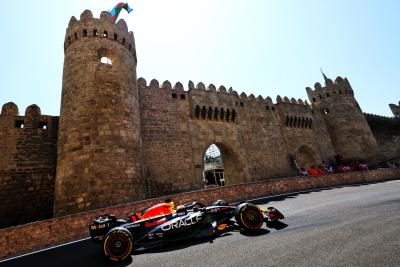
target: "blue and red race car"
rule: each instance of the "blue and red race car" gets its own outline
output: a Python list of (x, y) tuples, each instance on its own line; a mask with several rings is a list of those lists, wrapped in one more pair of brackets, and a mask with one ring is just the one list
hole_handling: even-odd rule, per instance
[(194, 202), (178, 206), (175, 210), (174, 203), (168, 199), (165, 203), (161, 203), (133, 214), (129, 216), (128, 220), (124, 220), (118, 219), (114, 216), (109, 214), (97, 217), (89, 227), (92, 240), (97, 243), (101, 243), (104, 255), (111, 260), (116, 261), (120, 261), (129, 257), (132, 252), (164, 245), (178, 241), (185, 240), (205, 238), (216, 236), (228, 231), (238, 228), (247, 231), (254, 231), (260, 229), (264, 222), (277, 221), (285, 218), (278, 210), (272, 207), (263, 210), (258, 206), (248, 203), (242, 203), (235, 205), (229, 205), (221, 200), (216, 201), (210, 206), (205, 206), (198, 202)]

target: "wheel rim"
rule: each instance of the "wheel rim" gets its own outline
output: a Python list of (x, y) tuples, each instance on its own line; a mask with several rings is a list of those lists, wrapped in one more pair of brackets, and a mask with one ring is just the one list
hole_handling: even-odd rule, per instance
[(252, 229), (259, 228), (260, 228), (263, 222), (262, 217), (259, 210), (253, 207), (249, 206), (245, 208), (242, 213), (242, 221), (245, 226)]
[(121, 260), (129, 256), (132, 247), (132, 243), (129, 237), (122, 233), (117, 233), (110, 235), (105, 241), (105, 247), (104, 245), (106, 255), (110, 257), (111, 259), (116, 260)]

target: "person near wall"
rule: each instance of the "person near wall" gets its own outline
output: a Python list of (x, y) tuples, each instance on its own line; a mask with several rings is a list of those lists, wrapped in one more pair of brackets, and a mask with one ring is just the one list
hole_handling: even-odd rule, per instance
[(358, 167), (359, 167), (359, 170), (362, 171), (367, 171), (368, 170), (368, 166), (365, 162), (361, 162)]
[(301, 168), (300, 171), (300, 176), (309, 176), (309, 173), (304, 169), (306, 168)]
[(325, 173), (325, 169), (321, 164), (318, 169), (318, 173), (321, 174), (325, 174), (326, 172)]
[(309, 170), (308, 171), (308, 172), (311, 176), (315, 176), (319, 174), (318, 169), (313, 166), (311, 166)]
[(333, 173), (334, 171), (334, 167), (333, 169), (332, 165), (328, 164), (325, 164), (325, 172), (328, 173)]
[(347, 173), (351, 172), (351, 166), (350, 168), (349, 164), (347, 164), (342, 168), (343, 172)]

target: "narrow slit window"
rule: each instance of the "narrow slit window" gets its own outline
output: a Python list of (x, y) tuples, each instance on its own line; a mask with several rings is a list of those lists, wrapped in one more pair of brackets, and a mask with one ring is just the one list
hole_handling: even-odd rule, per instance
[(236, 118), (236, 111), (233, 109), (231, 117), (231, 121), (234, 122), (235, 122)]
[(213, 115), (213, 111), (212, 107), (209, 107), (207, 116), (208, 120), (212, 120)]
[(40, 129), (47, 130), (47, 122), (40, 122), (38, 126)]
[(118, 38), (118, 34), (115, 33), (114, 36), (114, 40), (117, 40)]
[(198, 119), (200, 119), (200, 107), (198, 106), (196, 106), (195, 113), (195, 117)]
[(219, 115), (219, 111), (217, 107), (216, 107), (214, 111), (214, 120), (216, 120), (217, 122)]
[(15, 123), (15, 127), (18, 128), (24, 128), (24, 121), (22, 120), (16, 120)]
[(85, 28), (82, 33), (83, 37), (87, 37), (87, 31)]

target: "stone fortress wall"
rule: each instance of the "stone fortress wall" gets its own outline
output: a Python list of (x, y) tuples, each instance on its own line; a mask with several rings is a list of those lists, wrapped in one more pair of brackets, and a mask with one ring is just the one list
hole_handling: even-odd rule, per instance
[(58, 130), (58, 124), (59, 118), (54, 116), (41, 115), (40, 108), (36, 105), (28, 106), (23, 117), (19, 115), (18, 107), (12, 102), (3, 105), (0, 117), (0, 220), (0, 226), (3, 227), (51, 217), (54, 199), (54, 191), (56, 164), (56, 149)]
[[(340, 154), (346, 159), (374, 162), (400, 156), (399, 120), (363, 114), (354, 96), (354, 92), (346, 78), (326, 79), (324, 88), (317, 82), (313, 89), (306, 88), (310, 103), (299, 99), (277, 96), (275, 103), (270, 97), (239, 94), (231, 88), (190, 82), (186, 90), (180, 82), (173, 85), (167, 80), (161, 84), (156, 80), (136, 79), (137, 58), (134, 38), (123, 19), (113, 25), (107, 12), (102, 12), (99, 19), (93, 18), (91, 11), (85, 10), (78, 20), (72, 16), (67, 29), (64, 46), (65, 55), (60, 116), (44, 116), (36, 105), (29, 106), (24, 117), (18, 116), (18, 108), (12, 103), (4, 104), (0, 119), (0, 182), (1, 188), (0, 201), (1, 227), (139, 200), (203, 188), (203, 157), (208, 146), (215, 143), (221, 151), (227, 185), (237, 184), (297, 175), (293, 159), (301, 166), (319, 165), (322, 161), (333, 162), (335, 155)], [(100, 62), (102, 56), (111, 59), (111, 65)]]

